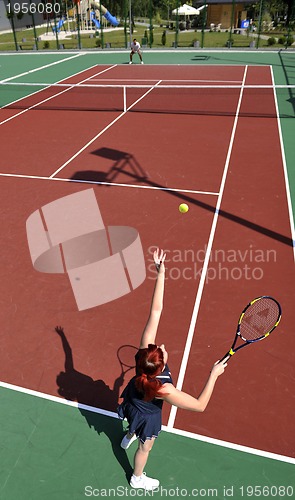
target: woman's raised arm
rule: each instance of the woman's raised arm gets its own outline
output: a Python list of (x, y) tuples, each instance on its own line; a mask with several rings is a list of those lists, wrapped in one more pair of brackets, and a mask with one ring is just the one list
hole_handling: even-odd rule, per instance
[(165, 282), (165, 267), (164, 263), (166, 255), (162, 250), (157, 249), (154, 253), (154, 259), (155, 263), (158, 273), (153, 295), (152, 299), (150, 312), (147, 323), (144, 329), (141, 339), (140, 344), (140, 348), (144, 348), (148, 347), (148, 344), (155, 344), (156, 336), (161, 314), (163, 307), (164, 288)]

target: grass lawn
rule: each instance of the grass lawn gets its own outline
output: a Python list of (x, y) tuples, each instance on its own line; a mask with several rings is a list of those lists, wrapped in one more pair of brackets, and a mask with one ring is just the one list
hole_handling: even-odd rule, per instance
[[(102, 46), (102, 40), (105, 49), (106, 44), (110, 44), (111, 48), (125, 48), (127, 40), (129, 42), (129, 32), (125, 36), (123, 28), (111, 31), (104, 31), (102, 35), (101, 30), (95, 32), (93, 29), (86, 34), (81, 34), (81, 43), (83, 49), (94, 49)], [(53, 50), (59, 48), (59, 44), (63, 44), (65, 49), (78, 49), (78, 37), (75, 33), (70, 33), (66, 39), (50, 40), (46, 45), (44, 40), (38, 41), (38, 50), (48, 49)], [(203, 43), (205, 48), (221, 48), (226, 46), (230, 33), (228, 32), (211, 32), (205, 31)], [(153, 38), (152, 48), (172, 48), (176, 38), (176, 32), (165, 28), (166, 34), (166, 45), (162, 44), (163, 27), (155, 27), (153, 31)], [(194, 47), (194, 42), (198, 41), (201, 48), (202, 42), (202, 34), (201, 30), (191, 30), (189, 31), (179, 31), (177, 43), (178, 47)], [(16, 32), (17, 42), (20, 46), (22, 50), (33, 50), (35, 42), (33, 29), (25, 29)], [(256, 43), (256, 39), (250, 36), (237, 34), (232, 34), (233, 47), (240, 48), (245, 48), (249, 47), (251, 41)], [(11, 32), (0, 35), (0, 51), (8, 51), (15, 50), (14, 38)], [(136, 24), (133, 35), (142, 43), (146, 32), (149, 38), (149, 31), (146, 25)], [(46, 27), (35, 28), (38, 37), (46, 33)], [(266, 39), (260, 39), (259, 47), (264, 48), (269, 47)], [(283, 46), (276, 43), (273, 48), (282, 48)], [(273, 33), (270, 35), (278, 38), (281, 34)]]

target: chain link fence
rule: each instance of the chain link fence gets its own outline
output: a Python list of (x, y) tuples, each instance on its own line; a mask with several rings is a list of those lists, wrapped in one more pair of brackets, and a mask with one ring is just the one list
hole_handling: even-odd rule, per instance
[(179, 48), (231, 48), (295, 48), (295, 0), (268, 1), (262, 0), (249, 4), (240, 0), (223, 0), (192, 1), (188, 9), (180, 0), (103, 0), (105, 5), (98, 0), (30, 0), (24, 1), (0, 0), (0, 51), (84, 49), (128, 49), (133, 38), (136, 38), (143, 48), (169, 48), (177, 50)]

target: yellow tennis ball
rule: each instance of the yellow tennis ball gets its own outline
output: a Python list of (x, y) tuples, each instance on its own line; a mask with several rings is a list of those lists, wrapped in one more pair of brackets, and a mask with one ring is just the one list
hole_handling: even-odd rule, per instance
[(188, 213), (189, 207), (187, 204), (183, 203), (179, 205), (179, 211), (182, 213), (186, 213), (187, 211)]

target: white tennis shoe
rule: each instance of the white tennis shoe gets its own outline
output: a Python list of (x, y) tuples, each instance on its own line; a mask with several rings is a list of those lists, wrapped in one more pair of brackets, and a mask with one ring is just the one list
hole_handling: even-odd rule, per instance
[(133, 488), (140, 488), (149, 491), (153, 490), (158, 488), (160, 483), (159, 480), (148, 477), (147, 477), (145, 472), (144, 471), (142, 475), (138, 477), (133, 474), (130, 481), (130, 486)]
[(129, 439), (128, 438), (128, 432), (124, 437), (121, 442), (121, 447), (126, 450), (127, 449), (129, 448), (132, 443), (136, 440), (137, 440), (137, 438), (136, 434), (132, 434), (134, 435)]

